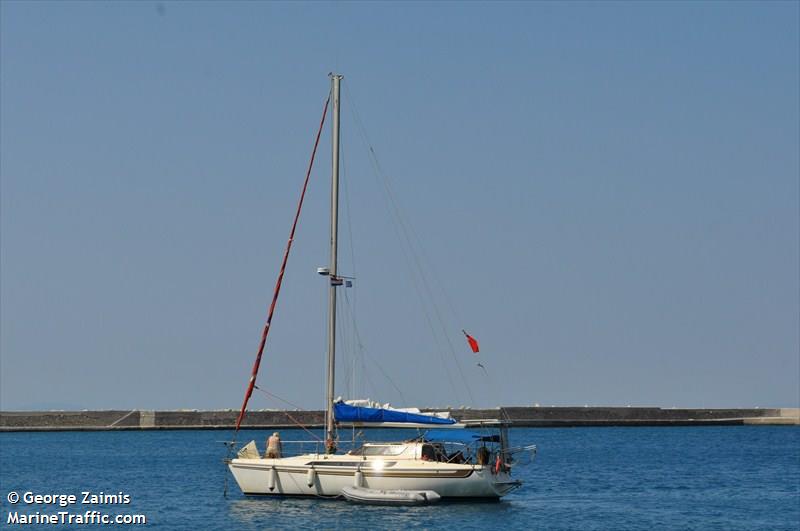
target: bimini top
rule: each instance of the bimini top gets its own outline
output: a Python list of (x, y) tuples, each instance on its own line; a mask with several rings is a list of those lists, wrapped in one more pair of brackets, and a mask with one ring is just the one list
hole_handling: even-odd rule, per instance
[(499, 435), (484, 435), (468, 430), (451, 430), (431, 429), (424, 434), (423, 439), (429, 442), (446, 442), (461, 443), (467, 445), (477, 442), (500, 442)]
[(455, 419), (393, 409), (349, 405), (342, 401), (337, 401), (334, 405), (334, 415), (337, 422), (375, 424), (410, 425), (414, 424), (421, 425), (456, 425)]

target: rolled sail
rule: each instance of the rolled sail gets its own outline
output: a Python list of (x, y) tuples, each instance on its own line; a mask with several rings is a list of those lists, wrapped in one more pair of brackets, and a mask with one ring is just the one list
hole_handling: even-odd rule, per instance
[(339, 401), (334, 404), (334, 414), (337, 422), (356, 423), (364, 423), (377, 424), (375, 423), (438, 425), (453, 425), (457, 423), (455, 419), (420, 413), (415, 413), (394, 409), (380, 408), (350, 405), (342, 401)]

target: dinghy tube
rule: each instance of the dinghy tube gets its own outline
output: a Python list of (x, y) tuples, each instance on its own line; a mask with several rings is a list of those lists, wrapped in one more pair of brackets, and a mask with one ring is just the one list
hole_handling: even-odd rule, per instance
[(433, 490), (382, 490), (359, 487), (343, 487), (342, 492), (343, 496), (349, 501), (355, 503), (379, 505), (426, 505), (440, 501), (441, 496)]

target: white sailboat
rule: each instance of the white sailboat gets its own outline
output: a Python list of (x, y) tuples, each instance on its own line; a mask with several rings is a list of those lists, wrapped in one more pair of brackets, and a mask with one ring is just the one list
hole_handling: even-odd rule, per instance
[[(341, 75), (331, 74), (333, 160), (332, 165), (331, 228), (330, 266), (319, 271), (329, 277), (328, 345), (325, 429), (325, 443), (311, 453), (270, 458), (260, 455), (254, 440), (242, 447), (235, 458), (228, 460), (229, 468), (244, 495), (341, 497), (345, 488), (356, 487), (368, 503), (371, 490), (377, 503), (391, 502), (393, 492), (398, 503), (413, 499), (428, 500), (435, 495), (419, 493), (431, 491), (443, 499), (498, 499), (522, 485), (511, 474), (517, 452), (535, 452), (535, 446), (510, 448), (508, 442), (508, 423), (501, 420), (478, 420), (459, 423), (447, 416), (335, 401), (336, 303), (337, 290), (342, 284), (337, 268), (340, 95)], [(418, 436), (401, 442), (367, 442), (345, 453), (336, 453), (337, 426), (364, 426), (418, 428)], [(237, 425), (238, 429), (254, 384), (274, 305), (274, 299)], [(284, 268), (294, 234), (293, 227), (284, 261)], [(276, 299), (283, 273), (282, 267), (276, 288)]]

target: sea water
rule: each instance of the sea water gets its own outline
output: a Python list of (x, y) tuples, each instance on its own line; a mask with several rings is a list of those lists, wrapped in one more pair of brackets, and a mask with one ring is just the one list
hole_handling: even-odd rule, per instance
[[(532, 463), (518, 465), (513, 472), (525, 485), (497, 503), (452, 503), (406, 508), (352, 505), (340, 500), (244, 497), (224, 465), (228, 431), (151, 431), (0, 433), (0, 528), (31, 527), (9, 522), (9, 515), (87, 514), (90, 510), (109, 515), (145, 515), (146, 525), (113, 527), (175, 529), (504, 529), (800, 529), (800, 426), (738, 426), (734, 427), (663, 427), (511, 429), (512, 444), (538, 444), (538, 454)], [(25, 502), (25, 492), (35, 495), (75, 495), (76, 502), (66, 506)], [(273, 430), (241, 431), (238, 441), (256, 440), (263, 451), (264, 440)], [(310, 438), (300, 430), (281, 430), (283, 440)], [(112, 503), (82, 503), (86, 492)], [(54, 524), (40, 527), (49, 529), (96, 527)], [(392, 438), (392, 432), (367, 432), (380, 438)], [(12, 492), (22, 497), (16, 504), (8, 502)]]

